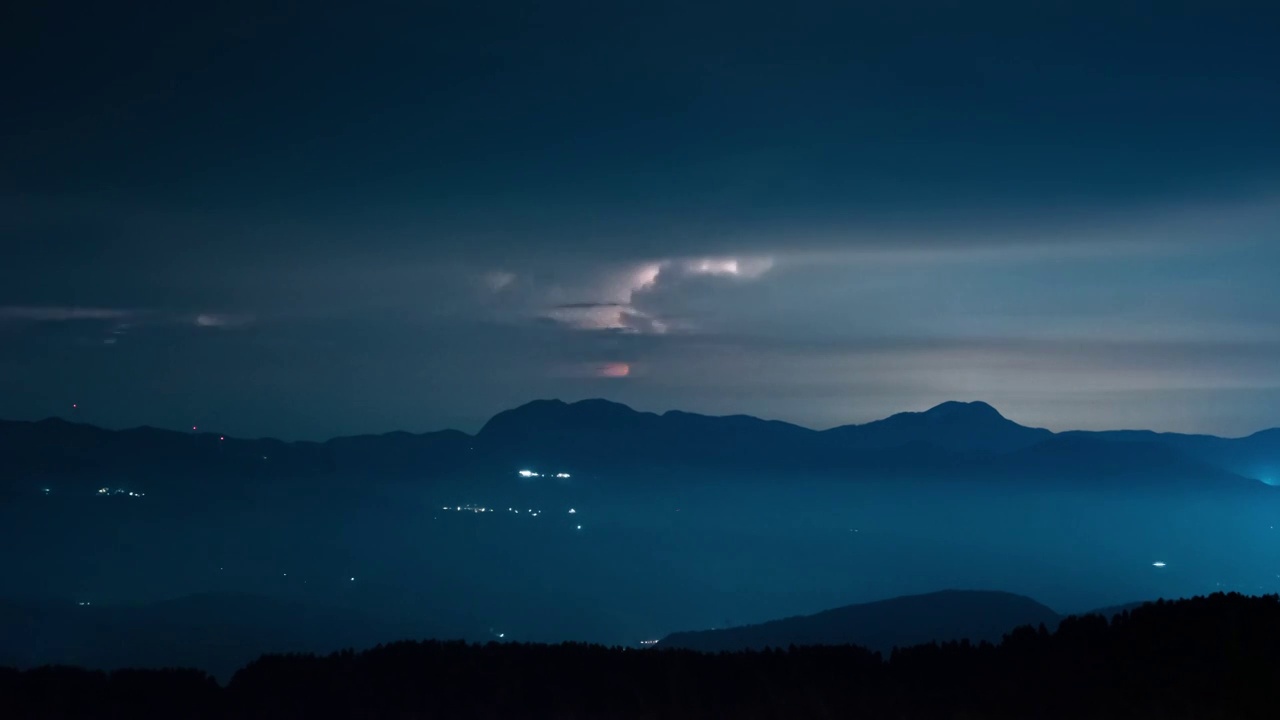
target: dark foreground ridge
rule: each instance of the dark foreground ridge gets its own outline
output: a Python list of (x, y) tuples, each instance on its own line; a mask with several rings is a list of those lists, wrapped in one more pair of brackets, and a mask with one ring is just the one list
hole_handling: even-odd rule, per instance
[(678, 650), (628, 650), (569, 644), (558, 646), (406, 642), (326, 656), (265, 656), (239, 671), (225, 689), (198, 671), (119, 671), (109, 674), (66, 668), (0, 671), (0, 716), (19, 718), (687, 718), (1271, 718), (1280, 696), (1280, 598), (1218, 594), (1189, 600), (1148, 604), (1108, 619), (1100, 615), (1067, 618), (1055, 629), (1025, 626), (1007, 634), (999, 644), (945, 643), (894, 651), (887, 659), (857, 646), (813, 647), (717, 654)]

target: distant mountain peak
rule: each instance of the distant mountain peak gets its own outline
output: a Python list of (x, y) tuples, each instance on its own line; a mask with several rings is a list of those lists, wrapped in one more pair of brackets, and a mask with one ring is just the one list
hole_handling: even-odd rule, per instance
[(535, 400), (515, 408), (498, 413), (482, 427), (477, 437), (485, 438), (514, 433), (524, 434), (533, 431), (546, 431), (558, 426), (563, 429), (590, 427), (596, 428), (626, 423), (645, 416), (655, 417), (648, 413), (642, 413), (623, 404), (603, 399), (595, 398), (568, 403), (557, 399), (547, 399)]
[(985, 402), (979, 401), (964, 402), (959, 401), (949, 401), (940, 404), (924, 412), (925, 416), (932, 419), (998, 420), (1008, 421), (996, 408)]

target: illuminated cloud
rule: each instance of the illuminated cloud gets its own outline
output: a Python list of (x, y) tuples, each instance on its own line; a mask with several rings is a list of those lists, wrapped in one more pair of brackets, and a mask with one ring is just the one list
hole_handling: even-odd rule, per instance
[(576, 363), (560, 366), (555, 372), (556, 376), (571, 378), (601, 378), (616, 379), (630, 377), (632, 369), (628, 362), (592, 362)]
[(683, 261), (680, 265), (684, 272), (691, 275), (705, 275), (735, 277), (747, 279), (757, 279), (772, 269), (774, 262), (771, 257), (746, 258), (722, 257), (724, 258), (702, 258)]
[(648, 299), (679, 286), (682, 280), (703, 276), (754, 280), (768, 272), (774, 265), (773, 259), (766, 257), (752, 258), (719, 257), (670, 260), (642, 263), (608, 275), (594, 290), (585, 291), (599, 297), (600, 301), (560, 303), (545, 312), (543, 316), (578, 330), (608, 330), (641, 334), (664, 334), (676, 328), (689, 329), (688, 323), (676, 323), (671, 319), (639, 307), (638, 300), (642, 297)]
[(609, 378), (624, 378), (630, 375), (631, 368), (628, 363), (618, 362), (602, 364), (596, 368), (596, 377)]

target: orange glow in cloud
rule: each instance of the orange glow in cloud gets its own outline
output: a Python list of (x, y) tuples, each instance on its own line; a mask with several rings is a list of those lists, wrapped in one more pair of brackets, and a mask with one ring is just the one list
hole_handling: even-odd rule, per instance
[(605, 378), (620, 378), (627, 377), (630, 373), (630, 366), (626, 363), (616, 362), (602, 365), (597, 368), (597, 376)]

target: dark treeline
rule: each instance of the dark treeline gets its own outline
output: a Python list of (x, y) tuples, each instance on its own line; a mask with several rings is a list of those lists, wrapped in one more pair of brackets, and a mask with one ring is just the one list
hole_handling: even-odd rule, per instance
[(332, 717), (387, 718), (1190, 718), (1273, 718), (1280, 701), (1280, 598), (1217, 594), (1209, 597), (1150, 604), (1111, 619), (1093, 616), (1066, 619), (1056, 630), (1025, 627), (1010, 633), (999, 645), (952, 643), (897, 650), (887, 659), (856, 647), (814, 647), (714, 655), (672, 650), (645, 651), (572, 644), (542, 645), (405, 642), (327, 656), (266, 656), (241, 669), (224, 689), (202, 672), (181, 670), (96, 672), (67, 668), (0, 671), (0, 716), (15, 718), (299, 718)]

